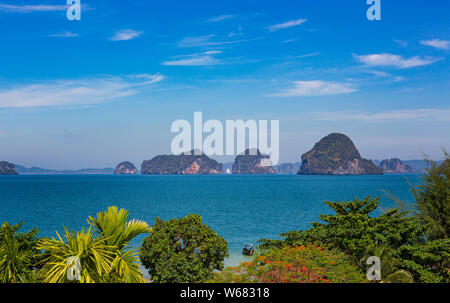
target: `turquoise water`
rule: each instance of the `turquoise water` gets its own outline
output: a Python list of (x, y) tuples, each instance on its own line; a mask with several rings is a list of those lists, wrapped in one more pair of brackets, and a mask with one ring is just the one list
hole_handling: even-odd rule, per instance
[[(244, 244), (255, 243), (259, 238), (276, 238), (282, 232), (308, 228), (310, 222), (316, 221), (319, 214), (330, 213), (330, 209), (322, 202), (326, 200), (334, 201), (348, 200), (369, 195), (381, 197), (383, 209), (396, 205), (381, 190), (386, 190), (403, 200), (413, 201), (409, 185), (405, 176), (396, 175), (374, 176), (308, 176), (286, 175), (231, 175), (209, 176), (153, 176), (75, 175), (20, 175), (18, 176), (0, 176), (0, 221), (7, 221), (11, 223), (25, 222), (24, 231), (34, 227), (39, 227), (41, 236), (52, 236), (57, 231), (62, 232), (63, 226), (78, 230), (85, 226), (87, 217), (114, 205), (128, 209), (131, 218), (144, 220), (152, 225), (156, 216), (166, 219), (185, 216), (191, 213), (200, 214), (204, 222), (228, 240), (231, 257), (226, 263), (234, 264), (243, 259), (240, 252)], [(409, 181), (416, 183), (421, 176), (408, 176)], [(133, 242), (134, 246), (139, 246), (143, 236)]]

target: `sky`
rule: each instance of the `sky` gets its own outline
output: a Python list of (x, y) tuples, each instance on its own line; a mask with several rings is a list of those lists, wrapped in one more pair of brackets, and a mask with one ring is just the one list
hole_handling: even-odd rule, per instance
[[(424, 158), (424, 153), (435, 159), (443, 158), (442, 148), (450, 149), (450, 81), (449, 77), (450, 41), (450, 2), (446, 0), (381, 0), (381, 21), (368, 21), (366, 13), (369, 7), (365, 0), (271, 1), (236, 0), (218, 1), (153, 1), (81, 0), (81, 21), (68, 21), (66, 0), (0, 0), (0, 159), (21, 165), (58, 169), (97, 167), (113, 167), (123, 160), (131, 161), (137, 166), (159, 154), (169, 154), (171, 141), (176, 135), (169, 130), (173, 121), (183, 119), (193, 122), (194, 112), (202, 111), (204, 120), (275, 120), (280, 120), (280, 162), (296, 162), (323, 137), (334, 132), (344, 133), (351, 138), (363, 157), (370, 159), (400, 158), (404, 160)], [(215, 157), (222, 162), (233, 161), (232, 157)]]

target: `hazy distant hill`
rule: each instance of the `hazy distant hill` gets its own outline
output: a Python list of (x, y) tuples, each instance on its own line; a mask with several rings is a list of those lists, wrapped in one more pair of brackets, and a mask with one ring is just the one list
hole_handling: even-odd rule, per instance
[(19, 165), (15, 165), (16, 169), (16, 171), (20, 174), (113, 174), (115, 169), (111, 168), (105, 168), (101, 169), (91, 168), (75, 170), (55, 170), (47, 169), (36, 167), (27, 168), (23, 166)]
[[(412, 167), (416, 173), (423, 173), (428, 166), (428, 163), (424, 160), (402, 160), (403, 163)], [(373, 163), (375, 163), (375, 165), (380, 166), (381, 162), (382, 161), (377, 160), (373, 160)], [(443, 161), (437, 161), (435, 162), (439, 165), (443, 163)]]
[(301, 164), (300, 162), (296, 162), (294, 163), (282, 163), (275, 166), (274, 167), (278, 174), (296, 174), (298, 171)]

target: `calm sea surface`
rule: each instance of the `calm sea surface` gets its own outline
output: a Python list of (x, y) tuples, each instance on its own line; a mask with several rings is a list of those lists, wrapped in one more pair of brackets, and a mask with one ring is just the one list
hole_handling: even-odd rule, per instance
[[(88, 175), (21, 175), (17, 176), (0, 176), (0, 221), (7, 221), (14, 224), (25, 220), (24, 231), (37, 226), (40, 230), (40, 236), (53, 236), (56, 231), (63, 232), (63, 226), (78, 230), (86, 226), (87, 217), (114, 205), (128, 209), (131, 218), (144, 220), (152, 225), (156, 216), (166, 219), (185, 216), (191, 213), (200, 214), (204, 222), (228, 240), (231, 257), (226, 264), (234, 264), (243, 258), (240, 254), (243, 245), (256, 242), (259, 238), (276, 238), (282, 232), (308, 228), (310, 223), (316, 221), (319, 214), (330, 213), (330, 209), (322, 202), (348, 200), (369, 195), (382, 197), (381, 208), (387, 208), (396, 205), (382, 191), (388, 191), (400, 199), (407, 201), (413, 200), (408, 182), (417, 183), (421, 176), (403, 176), (397, 175), (375, 176), (308, 176), (286, 175), (231, 175), (209, 176), (140, 176)], [(137, 248), (144, 237), (139, 237), (132, 244)]]

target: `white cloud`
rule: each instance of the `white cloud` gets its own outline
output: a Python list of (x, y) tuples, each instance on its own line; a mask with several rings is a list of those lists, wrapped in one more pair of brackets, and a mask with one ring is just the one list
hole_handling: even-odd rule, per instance
[(281, 43), (291, 43), (297, 41), (297, 39), (288, 39), (286, 40), (285, 40)]
[(42, 12), (62, 11), (66, 11), (68, 9), (68, 5), (16, 5), (4, 4), (0, 4), (0, 11), (11, 12), (21, 13)]
[(110, 40), (115, 41), (123, 41), (130, 40), (134, 39), (138, 37), (143, 33), (142, 31), (138, 31), (131, 29), (125, 29), (127, 30), (122, 30), (115, 32), (114, 36), (110, 38)]
[(450, 109), (409, 109), (405, 110), (398, 110), (386, 111), (375, 113), (371, 113), (339, 112), (318, 112), (312, 113), (320, 120), (331, 121), (335, 122), (340, 121), (350, 121), (373, 122), (380, 122), (402, 120), (422, 120), (431, 121), (450, 122)]
[(191, 47), (211, 47), (225, 45), (237, 44), (238, 43), (252, 41), (259, 40), (262, 38), (248, 39), (233, 40), (225, 41), (212, 41), (211, 39), (216, 36), (214, 34), (210, 34), (208, 35), (199, 36), (193, 37), (187, 37), (178, 42), (178, 47), (184, 47), (182, 48)]
[(74, 37), (78, 37), (79, 35), (79, 34), (68, 31), (64, 31), (64, 32), (56, 34), (52, 34), (48, 36), (53, 37), (68, 37), (66, 38)]
[(207, 20), (207, 22), (218, 22), (229, 19), (234, 18), (237, 16), (235, 15), (229, 14), (227, 15), (223, 15), (211, 18), (212, 19)]
[(275, 31), (292, 27), (301, 25), (307, 21), (307, 19), (296, 19), (298, 20), (293, 20), (278, 24), (268, 27), (269, 31)]
[(434, 39), (432, 40), (425, 40), (421, 41), (421, 44), (424, 45), (429, 46), (440, 49), (449, 50), (450, 50), (450, 41), (446, 40)]
[(214, 50), (216, 51), (208, 51), (198, 54), (193, 54), (189, 55), (181, 56), (181, 59), (172, 60), (163, 62), (162, 64), (168, 66), (208, 66), (222, 64), (222, 62), (214, 57), (214, 55), (223, 53), (221, 51)]
[(398, 44), (399, 46), (403, 47), (407, 47), (408, 43), (407, 41), (402, 40), (394, 39), (394, 42)]
[(443, 59), (439, 58), (429, 57), (421, 57), (417, 56), (409, 58), (404, 58), (401, 56), (392, 54), (384, 53), (379, 54), (359, 55), (353, 55), (355, 59), (369, 66), (387, 66), (401, 68), (408, 68), (428, 65), (436, 62)]
[(299, 59), (303, 58), (316, 56), (320, 54), (319, 52), (313, 52), (315, 53), (310, 53), (297, 56), (293, 57), (295, 59)]
[(70, 80), (57, 80), (34, 84), (24, 85), (7, 89), (0, 90), (0, 108), (48, 107), (53, 106), (82, 106), (103, 103), (116, 99), (133, 95), (137, 93), (137, 88), (159, 82), (163, 80), (164, 76), (157, 74), (155, 75), (143, 74), (124, 77), (110, 77)]
[(313, 81), (294, 81), (294, 87), (285, 90), (278, 94), (272, 95), (273, 96), (283, 96), (287, 97), (302, 96), (315, 96), (332, 95), (352, 93), (358, 91), (349, 84), (317, 80)]

